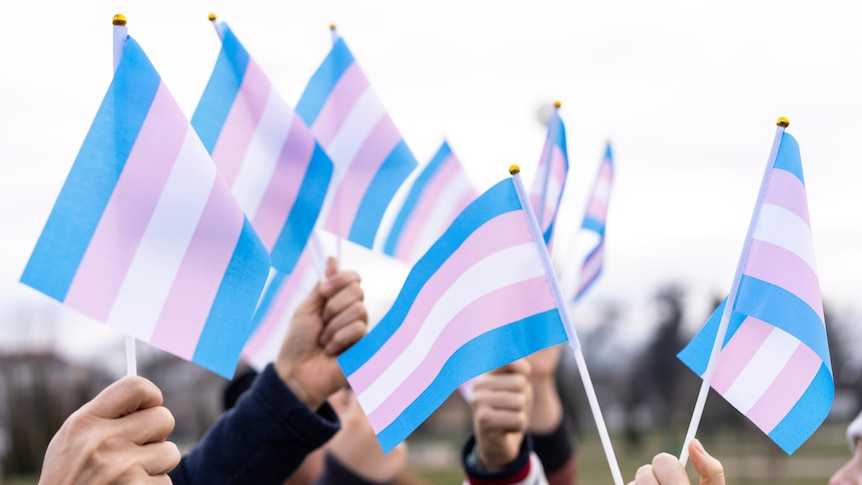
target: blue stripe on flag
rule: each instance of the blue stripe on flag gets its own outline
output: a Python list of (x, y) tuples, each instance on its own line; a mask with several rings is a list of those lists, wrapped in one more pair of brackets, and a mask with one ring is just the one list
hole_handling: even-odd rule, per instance
[(349, 240), (369, 248), (373, 247), (375, 237), (386, 208), (403, 182), (416, 167), (418, 163), (404, 141), (402, 139), (393, 149), (381, 165), (368, 187), (359, 205), (348, 236)]
[(554, 123), (558, 126), (556, 126), (555, 136), (553, 141), (555, 145), (559, 147), (564, 155), (565, 155), (564, 160), (565, 166), (568, 172), (568, 165), (567, 146), (565, 129), (564, 124), (562, 120), (556, 112), (555, 117)]
[(289, 273), (293, 270), (303, 251), (318, 219), (331, 179), (333, 171), (333, 164), (319, 144), (315, 142), (315, 147), (304, 178), (299, 189), (299, 194), (277, 239), (272, 251), (272, 263), (278, 270)]
[(63, 301), (109, 200), (160, 85), (161, 79), (139, 45), (129, 36), (120, 64), (101, 104), (21, 278), (22, 282), (58, 300)]
[(336, 42), (327, 56), (309, 81), (296, 107), (295, 111), (309, 127), (313, 124), (338, 81), (350, 65), (354, 62), (354, 58), (343, 39), (339, 38)]
[(242, 350), (253, 329), (252, 324), (252, 312), (258, 301), (270, 268), (270, 260), (266, 249), (257, 236), (247, 218), (244, 218), (243, 227), (233, 254), (210, 311), (193, 356), (192, 361), (228, 379), (232, 378)]
[(221, 131), (241, 85), (250, 58), (247, 52), (226, 24), (222, 24), (224, 31), (222, 46), (214, 69), (199, 103), (191, 119), (191, 123), (209, 153), (212, 154)]
[(774, 168), (785, 170), (793, 174), (804, 184), (804, 179), (802, 170), (801, 157), (797, 141), (789, 134), (785, 132), (782, 136), (775, 162)]
[(393, 224), (384, 246), (384, 254), (395, 255), (397, 245), (401, 238), (407, 221), (413, 213), (425, 190), (428, 184), (433, 178), (438, 171), (443, 162), (453, 152), (445, 141), (438, 151), (422, 172), (415, 180)]
[(267, 285), (265, 286), (263, 295), (258, 304), (252, 319), (252, 332), (257, 329), (263, 319), (267, 314), (281, 286), (289, 274), (278, 271), (275, 272)]
[(735, 310), (759, 319), (785, 331), (792, 335), (809, 347), (831, 368), (831, 364), (825, 328), (818, 314), (805, 302), (783, 288), (743, 274), (740, 281)]
[(430, 385), (388, 426), (377, 435), (384, 452), (388, 452), (400, 443), (414, 430), (461, 384), (472, 378), (540, 350), (567, 340), (558, 309), (555, 308), (509, 324), (483, 334), (468, 342), (452, 354)]
[(605, 226), (604, 222), (592, 217), (585, 217), (582, 223), (582, 228), (588, 230), (595, 232), (600, 235), (604, 235), (605, 230)]
[(339, 363), (345, 375), (349, 376), (365, 363), (392, 335), (401, 324), (419, 292), (428, 280), (463, 243), (470, 235), (487, 222), (502, 214), (516, 210), (521, 210), (521, 205), (511, 178), (506, 178), (481, 195), (459, 214), (448, 229), (413, 267), (408, 275), (400, 292), (389, 311), (369, 333), (338, 358)]
[(834, 385), (831, 372), (824, 363), (820, 368), (808, 388), (789, 412), (768, 435), (777, 444), (787, 453), (791, 454), (815, 432), (825, 419), (832, 405), (834, 394)]
[[(707, 321), (689, 343), (677, 355), (679, 359), (698, 375), (702, 376), (706, 370), (714, 342), (717, 335), (721, 317), (726, 303), (725, 298), (711, 315)], [(736, 312), (731, 315), (722, 348), (727, 344), (746, 318), (744, 314)]]

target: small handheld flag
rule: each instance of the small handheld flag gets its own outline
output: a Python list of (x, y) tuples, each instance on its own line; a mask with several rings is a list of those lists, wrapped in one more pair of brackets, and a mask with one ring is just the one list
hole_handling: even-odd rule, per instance
[(225, 23), (216, 23), (215, 16), (210, 16), (222, 40), (222, 48), (206, 88), (192, 118), (191, 122), (213, 159), (220, 173), (230, 187), (266, 247), (270, 250), (273, 266), (283, 273), (291, 272), (308, 240), (321, 212), (333, 172), (333, 164), (302, 120), (281, 97), (268, 78)]
[(333, 45), (329, 53), (310, 80), (296, 106), (296, 111), (310, 128), (335, 165), (332, 194), (326, 204), (324, 229), (367, 248), (372, 248), (385, 210), (400, 186), (418, 164), (344, 40), (333, 29)]
[(80, 312), (228, 378), (232, 376), (243, 345), (251, 331), (251, 318), (270, 266), (269, 256), (192, 128), (138, 43), (129, 36), (113, 79), (25, 269), (20, 281)]
[(537, 217), (545, 241), (550, 247), (555, 220), (564, 191), (569, 165), (565, 129), (563, 122), (558, 113), (561, 103), (556, 101), (555, 107), (549, 120), (545, 142), (530, 192), (530, 200)]
[[(744, 414), (788, 454), (793, 453), (822, 423), (831, 407), (834, 393), (834, 386), (819, 285), (816, 272), (813, 243), (799, 147), (795, 139), (783, 130), (789, 123), (781, 117), (775, 143), (763, 180), (734, 280), (727, 298), (678, 357), (703, 379), (702, 395), (711, 386), (731, 404)], [(685, 444), (693, 438), (703, 405), (700, 395)]]
[(478, 192), (465, 172), (462, 165), (451, 149), (448, 143), (444, 142), (431, 160), (414, 181), (394, 221), (385, 242), (384, 253), (411, 264), (416, 262), (448, 227), (457, 215), (478, 196)]
[(596, 281), (602, 272), (604, 255), (604, 245), (609, 199), (614, 173), (613, 157), (610, 143), (608, 143), (590, 194), (581, 228), (581, 234), (592, 233), (596, 236), (597, 240), (585, 257), (581, 265), (579, 277), (573, 300), (578, 301)]

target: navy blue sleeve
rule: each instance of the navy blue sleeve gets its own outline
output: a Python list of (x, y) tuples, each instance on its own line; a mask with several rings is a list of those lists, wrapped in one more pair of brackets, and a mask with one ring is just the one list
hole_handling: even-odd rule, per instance
[(225, 485), (247, 483), (280, 485), (297, 469), (307, 455), (327, 442), (339, 429), (339, 421), (333, 409), (326, 403), (315, 413), (298, 400), (282, 382), (270, 364), (257, 378), (250, 389), (239, 399), (235, 407), (224, 413), (199, 442), (169, 475), (175, 485), (220, 484)]

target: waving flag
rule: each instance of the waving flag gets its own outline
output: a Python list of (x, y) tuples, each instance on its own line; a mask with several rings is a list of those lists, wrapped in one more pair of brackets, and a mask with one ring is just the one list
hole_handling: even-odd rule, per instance
[(737, 293), (729, 296), (678, 357), (700, 376), (705, 373), (722, 318), (728, 318), (727, 330), (715, 366), (711, 384), (714, 389), (755, 424), (788, 454), (792, 453), (820, 426), (830, 409), (834, 393), (833, 379), (820, 292), (815, 266), (814, 252), (799, 148), (795, 138), (782, 131), (773, 166), (767, 170), (753, 220), (750, 238), (743, 253)]
[(368, 248), (372, 248), (385, 210), (398, 189), (418, 163), (342, 38), (337, 37), (328, 55), (311, 78), (296, 107), (296, 111), (309, 127), (335, 164), (333, 183), (335, 191), (328, 203), (324, 228), (339, 237), (347, 239)]
[(565, 185), (569, 165), (564, 124), (559, 116), (558, 109), (561, 104), (557, 103), (548, 123), (546, 139), (539, 162), (535, 178), (530, 191), (530, 199), (537, 216), (546, 243), (550, 246), (553, 233), (553, 227)]
[(300, 117), (289, 107), (257, 64), (225, 23), (216, 26), (222, 37), (222, 48), (208, 84), (191, 121), (217, 166), (221, 175), (229, 185), (264, 244), (271, 252), (272, 264), (281, 272), (291, 272), (317, 222), (333, 172), (333, 164)]
[(581, 227), (582, 234), (586, 232), (596, 234), (597, 242), (587, 254), (581, 266), (580, 276), (573, 300), (578, 301), (583, 295), (595, 282), (601, 273), (603, 265), (604, 251), (604, 243), (608, 206), (614, 171), (611, 147), (608, 143), (596, 177), (586, 209), (584, 218)]
[(414, 181), (385, 241), (384, 253), (411, 264), (416, 262), (439, 237), (463, 209), (479, 195), (448, 143), (444, 142), (433, 158)]
[[(369, 333), (341, 356), (339, 362), (372, 425), (384, 450), (388, 451), (402, 441), (462, 383), (471, 378), (544, 348), (567, 340), (567, 333), (548, 278), (550, 259), (538, 229), (530, 230), (528, 218), (511, 178), (495, 185), (468, 206), (412, 269), (391, 309)], [(578, 344), (574, 336), (569, 339), (574, 348)]]
[(243, 356), (255, 370), (262, 371), (265, 366), (276, 359), (283, 340), (290, 326), (295, 309), (308, 295), (312, 288), (321, 281), (321, 272), (326, 265), (321, 256), (325, 253), (317, 238), (312, 235), (305, 250), (291, 273), (285, 273), (277, 270), (273, 271), (264, 289), (262, 297), (255, 312), (253, 321), (254, 331), (242, 352)]
[(114, 77), (20, 281), (93, 318), (228, 378), (232, 377), (241, 350), (252, 329), (250, 320), (270, 267), (269, 256), (191, 126), (139, 45), (130, 37)]

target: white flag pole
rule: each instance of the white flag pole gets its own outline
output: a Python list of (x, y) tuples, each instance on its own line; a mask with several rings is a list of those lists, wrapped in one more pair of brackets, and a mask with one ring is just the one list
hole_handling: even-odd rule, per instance
[(220, 40), (223, 40), (224, 35), (224, 31), (223, 27), (221, 23), (217, 21), (217, 15), (214, 13), (209, 13), (208, 18), (212, 23), (218, 36)]
[(689, 457), (688, 452), (689, 444), (695, 437), (704, 409), (719, 353), (722, 347), (737, 295), (742, 273), (750, 247), (753, 232), (757, 222), (756, 218), (763, 200), (768, 182), (769, 175), (774, 165), (783, 132), (789, 124), (789, 120), (783, 116), (776, 121), (777, 127), (773, 143), (747, 232), (741, 253), (721, 317), (717, 332), (705, 371), (702, 377), (702, 383), (697, 398), (690, 423), (679, 458), (680, 462), (685, 466)]
[(566, 307), (566, 301), (562, 293), (558, 279), (553, 269), (552, 264), (537, 218), (531, 207), (528, 195), (519, 176), (520, 169), (517, 165), (513, 165), (510, 170), (517, 193), (527, 217), (534, 241), (538, 247), (539, 251), (550, 286), (568, 338), (569, 345), (572, 349), (591, 409), (614, 481), (615, 485), (623, 485), (622, 475), (610, 439), (595, 392), (575, 330)]
[[(112, 18), (113, 30), (113, 69), (115, 73), (122, 58), (127, 37), (126, 17), (121, 14), (117, 14)], [(127, 375), (133, 376), (137, 375), (136, 354), (136, 340), (134, 336), (127, 334), (125, 338), (125, 347), (127, 371)]]

